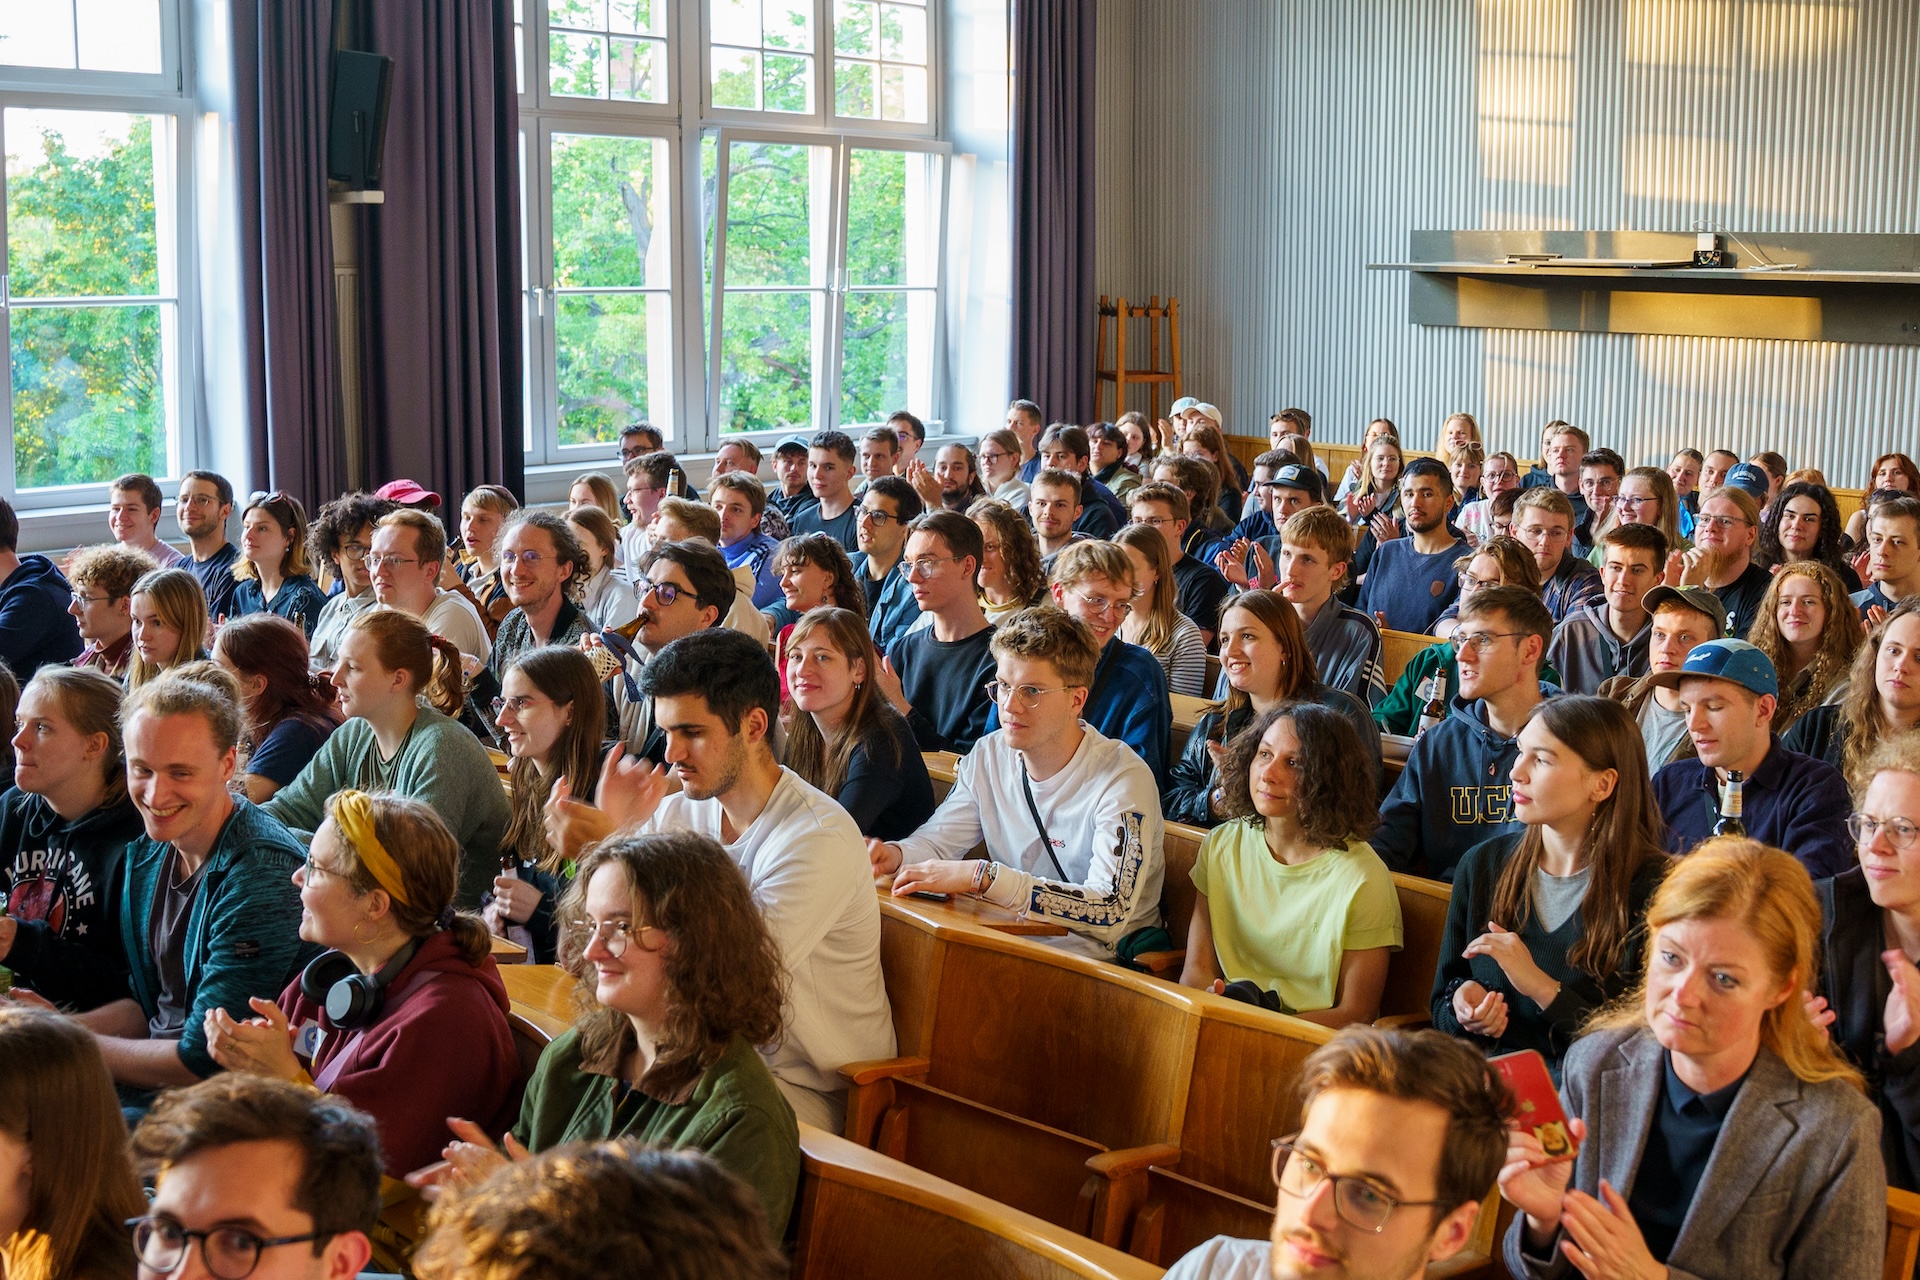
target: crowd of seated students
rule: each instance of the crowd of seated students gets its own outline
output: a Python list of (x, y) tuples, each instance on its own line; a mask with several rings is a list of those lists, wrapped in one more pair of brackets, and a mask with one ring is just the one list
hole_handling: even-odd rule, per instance
[[(1920, 946), (1905, 885), (1920, 806), (1920, 473), (1899, 453), (1877, 459), (1864, 511), (1847, 525), (1825, 481), (1774, 456), (1680, 450), (1666, 467), (1635, 467), (1567, 422), (1549, 423), (1531, 474), (1458, 413), (1417, 458), (1383, 418), (1331, 502), (1304, 411), (1278, 413), (1249, 472), (1209, 403), (1082, 429), (1019, 400), (979, 447), (928, 441), (918, 419), (781, 440), (763, 487), (759, 449), (729, 440), (703, 496), (651, 427), (621, 433), (622, 479), (580, 475), (561, 514), (484, 485), (463, 500), (455, 549), (427, 491), (407, 480), (307, 509), (284, 492), (250, 497), (232, 546), (233, 486), (207, 471), (182, 478), (176, 507), (187, 553), (161, 542), (159, 486), (134, 474), (111, 484), (107, 542), (55, 562), (18, 552), (18, 518), (0, 508), (0, 656), (27, 682), (9, 719), (15, 787), (0, 797), (0, 961), (16, 975), (0, 1041), (70, 1065), (63, 1102), (105, 1147), (58, 1225), (0, 1213), (0, 1259), (37, 1228), (89, 1275), (174, 1268), (196, 1246), (210, 1266), (317, 1257), (456, 1274), (538, 1195), (537, 1169), (614, 1196), (644, 1177), (699, 1185), (749, 1275), (786, 1229), (799, 1176), (797, 1120), (839, 1129), (849, 1065), (894, 1053), (874, 889), (964, 897), (1065, 927), (1059, 945), (1120, 966), (1185, 943), (1180, 983), (1346, 1031), (1308, 1065), (1303, 1131), (1275, 1148), (1280, 1197), (1271, 1244), (1213, 1241), (1171, 1274), (1230, 1277), (1371, 1257), (1402, 1277), (1461, 1248), (1493, 1175), (1521, 1214), (1504, 1248), (1514, 1274), (1636, 1275), (1650, 1262), (1707, 1275), (1731, 1255), (1747, 1274), (1844, 1274), (1882, 1220), (1879, 1187), (1914, 1186), (1920, 1107), (1904, 1096), (1920, 1031)], [(1452, 882), (1427, 1034), (1375, 1032), (1391, 956), (1406, 940), (1392, 871)], [(574, 975), (582, 1015), (522, 1082), (491, 933)], [(1508, 1124), (1508, 1098), (1484, 1058), (1530, 1048), (1548, 1060), (1581, 1147), (1569, 1161)], [(0, 1075), (0, 1162), (31, 1144), (44, 1073)], [(429, 1222), (380, 1219), (383, 1172), (440, 1201)], [(1382, 629), (1434, 636), (1389, 690)], [(264, 1229), (202, 1234), (214, 1183)], [(1191, 871), (1167, 866), (1166, 824), (1206, 829)], [(1176, 746), (1172, 693), (1216, 698)], [(1191, 917), (1165, 916), (1169, 876), (1190, 876)], [(924, 752), (960, 755), (938, 803)], [(581, 1233), (649, 1232), (571, 1207)], [(1381, 733), (1414, 738), (1389, 787)], [(1739, 1241), (1708, 1233), (1690, 1203), (1743, 1228)], [(120, 1205), (137, 1159), (154, 1201)], [(640, 1143), (698, 1151), (659, 1165)], [(1742, 1185), (1731, 1151), (1775, 1185)], [(1393, 1153), (1370, 1126), (1401, 1117)], [(1805, 1124), (1765, 1124), (1791, 1098)]]

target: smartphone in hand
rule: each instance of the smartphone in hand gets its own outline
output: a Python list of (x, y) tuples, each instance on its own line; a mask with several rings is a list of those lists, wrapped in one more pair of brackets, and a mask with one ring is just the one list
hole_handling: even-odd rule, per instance
[(1577, 1153), (1577, 1146), (1567, 1122), (1567, 1117), (1544, 1059), (1537, 1051), (1526, 1050), (1494, 1057), (1488, 1060), (1514, 1093), (1516, 1100), (1516, 1120), (1539, 1140), (1549, 1160), (1572, 1159)]

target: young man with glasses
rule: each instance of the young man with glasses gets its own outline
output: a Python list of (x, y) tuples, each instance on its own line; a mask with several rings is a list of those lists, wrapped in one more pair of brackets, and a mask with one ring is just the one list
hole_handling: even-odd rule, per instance
[(920, 750), (965, 753), (987, 732), (990, 704), (981, 689), (992, 676), (994, 660), (989, 650), (993, 628), (980, 604), (976, 579), (984, 548), (979, 526), (959, 512), (929, 511), (910, 522), (901, 571), (907, 579), (916, 607), (932, 618), (931, 624), (913, 628), (893, 642), (873, 680), (912, 728)]
[(1175, 580), (1178, 610), (1197, 625), (1210, 650), (1218, 633), (1220, 610), (1233, 588), (1215, 567), (1187, 553), (1187, 536), (1192, 510), (1187, 494), (1174, 484), (1157, 480), (1143, 485), (1132, 493), (1131, 522), (1155, 528), (1165, 541)]
[(1653, 774), (1651, 785), (1665, 825), (1664, 845), (1671, 854), (1684, 854), (1711, 835), (1725, 810), (1725, 786), (1732, 771), (1743, 774), (1741, 821), (1749, 838), (1794, 854), (1815, 878), (1833, 875), (1854, 865), (1853, 846), (1844, 824), (1851, 807), (1842, 775), (1827, 763), (1783, 746), (1770, 728), (1779, 693), (1774, 665), (1761, 650), (1741, 640), (1715, 639), (1693, 648), (1680, 668), (1650, 675), (1650, 683), (1674, 689), (1696, 755), (1670, 763)]
[(1604, 588), (1598, 568), (1574, 553), (1572, 542), (1578, 513), (1565, 494), (1549, 485), (1523, 490), (1513, 504), (1512, 535), (1532, 552), (1542, 585), (1542, 599), (1556, 624), (1585, 605), (1603, 600)]
[(648, 528), (662, 500), (671, 494), (676, 464), (671, 454), (656, 449), (622, 462), (625, 486), (621, 504), (629, 515), (629, 523), (621, 530), (621, 563), (629, 568), (643, 558), (648, 548)]
[(132, 1152), (153, 1193), (147, 1215), (129, 1224), (141, 1280), (164, 1275), (225, 1280), (349, 1280), (367, 1266), (372, 1250), (370, 1238), (381, 1209), (382, 1170), (376, 1121), (336, 1097), (265, 1075), (235, 1072), (164, 1094), (132, 1133)]
[[(1100, 653), (1081, 718), (1102, 734), (1131, 746), (1149, 766), (1158, 784), (1164, 787), (1170, 762), (1171, 706), (1166, 671), (1150, 651), (1119, 638), (1119, 631), (1131, 607), (1134, 581), (1132, 560), (1124, 549), (1111, 542), (1089, 541), (1071, 544), (1054, 561), (1050, 576), (1051, 601), (1088, 628)], [(989, 732), (1000, 726), (997, 708), (989, 717)]]
[(201, 582), (210, 620), (233, 615), (232, 598), (238, 584), (232, 573), (240, 551), (227, 539), (227, 527), (232, 511), (234, 495), (232, 485), (225, 477), (209, 471), (186, 471), (180, 482), (176, 504), (176, 518), (190, 545), (191, 563), (187, 566)]
[(188, 556), (158, 538), (157, 531), (165, 501), (158, 486), (151, 477), (141, 473), (130, 473), (114, 479), (109, 488), (108, 522), (115, 542), (148, 554), (159, 568), (186, 567)]
[[(575, 646), (595, 631), (591, 619), (575, 602), (587, 575), (588, 560), (569, 524), (557, 513), (543, 509), (521, 508), (508, 518), (500, 538), (499, 569), (502, 585), (513, 606), (500, 624), (487, 661), (474, 680), (468, 709), (478, 721), (479, 710), (500, 694), (503, 677), (526, 651), (548, 644)], [(485, 735), (498, 737), (490, 715), (478, 722)]]
[(852, 488), (857, 452), (853, 440), (842, 432), (830, 430), (817, 433), (808, 443), (807, 480), (816, 503), (790, 517), (790, 527), (795, 534), (823, 532), (834, 538), (850, 555), (857, 550), (855, 505), (856, 499)]
[(1435, 1031), (1401, 1032), (1355, 1026), (1346, 1028), (1306, 1059), (1298, 1086), (1302, 1100), (1300, 1132), (1274, 1141), (1273, 1177), (1279, 1193), (1269, 1241), (1216, 1237), (1179, 1260), (1165, 1275), (1170, 1280), (1413, 1280), (1468, 1245), (1483, 1201), (1506, 1158), (1512, 1096), (1478, 1049)]
[(658, 429), (645, 422), (633, 422), (622, 428), (618, 440), (619, 461), (623, 464), (647, 453), (661, 451), (664, 447), (664, 437)]
[[(377, 604), (367, 561), (376, 524), (396, 508), (393, 503), (359, 491), (343, 495), (321, 507), (310, 531), (310, 546), (315, 559), (332, 567), (338, 588), (320, 611), (309, 645), (310, 668), (315, 672), (330, 671), (337, 661), (338, 648), (349, 624), (363, 610)], [(457, 571), (447, 577), (472, 600)]]
[(1560, 674), (1559, 686), (1568, 693), (1597, 694), (1604, 681), (1619, 675), (1637, 677), (1647, 673), (1652, 619), (1642, 600), (1659, 583), (1666, 556), (1666, 537), (1655, 525), (1627, 524), (1614, 527), (1602, 539), (1604, 600), (1583, 606), (1557, 625), (1546, 659)]
[[(600, 781), (597, 803), (607, 829), (640, 832), (692, 831), (718, 841), (744, 873), (792, 980), (784, 1033), (777, 1044), (761, 1047), (770, 1071), (800, 1120), (837, 1133), (843, 1128), (846, 1082), (839, 1073), (842, 1065), (894, 1056), (896, 1043), (880, 960), (880, 917), (857, 824), (831, 797), (813, 788), (776, 760), (771, 743), (781, 697), (777, 674), (763, 646), (735, 632), (713, 628), (676, 640), (656, 653), (640, 677), (641, 694), (653, 701), (653, 718), (665, 735), (664, 768), (610, 756)], [(669, 769), (680, 790), (666, 795)]]
[(1447, 718), (1420, 734), (1395, 785), (1382, 806), (1382, 823), (1370, 843), (1392, 870), (1450, 881), (1460, 859), (1473, 845), (1520, 829), (1512, 813), (1510, 771), (1518, 755), (1517, 736), (1535, 705), (1559, 691), (1541, 682), (1538, 672), (1555, 624), (1538, 597), (1521, 587), (1495, 586), (1479, 590), (1462, 606), (1452, 640), (1457, 656), (1459, 691)]
[(1678, 582), (1669, 574), (1667, 584), (1685, 586), (1704, 585), (1721, 600), (1728, 614), (1728, 636), (1744, 640), (1755, 620), (1771, 580), (1771, 573), (1750, 559), (1758, 538), (1760, 507), (1751, 494), (1732, 486), (1723, 486), (1705, 494), (1695, 524), (1694, 547), (1682, 556)]
[(869, 627), (876, 646), (882, 654), (921, 617), (902, 564), (908, 525), (923, 512), (923, 503), (910, 482), (900, 476), (887, 475), (871, 480), (861, 498), (857, 514), (857, 538), (860, 551), (851, 558), (852, 569), (865, 594)]
[(434, 516), (404, 507), (381, 518), (373, 531), (372, 548), (365, 561), (370, 574), (374, 598), (379, 604), (420, 618), (429, 631), (450, 640), (463, 654), (469, 675), (486, 665), (493, 648), (477, 609), (463, 594), (440, 587), (446, 550), (444, 528)]
[(605, 647), (621, 660), (621, 670), (610, 686), (619, 739), (629, 754), (658, 762), (664, 757), (665, 738), (653, 720), (653, 700), (640, 693), (638, 678), (655, 654), (676, 639), (723, 625), (740, 596), (737, 575), (728, 568), (722, 556), (703, 540), (667, 541), (656, 545), (634, 574), (639, 606), (630, 641), (615, 633), (603, 632), (591, 643)]
[[(867, 841), (874, 874), (893, 874), (895, 895), (923, 892), (970, 895), (1068, 928), (1060, 945), (1101, 959), (1130, 958), (1160, 922), (1164, 831), (1157, 785), (1151, 770), (1133, 748), (1092, 728), (1083, 717), (1100, 651), (1087, 627), (1057, 608), (1043, 605), (1016, 613), (994, 634), (988, 692), (997, 706), (1001, 724), (958, 763), (954, 787), (930, 819), (914, 834), (896, 843)], [(969, 857), (984, 842), (987, 861)]]
[(71, 665), (91, 668), (123, 681), (131, 658), (131, 591), (140, 577), (153, 570), (153, 561), (142, 551), (124, 545), (112, 544), (82, 549), (73, 557), (71, 602), (68, 611), (77, 621), (79, 634), (87, 646)]

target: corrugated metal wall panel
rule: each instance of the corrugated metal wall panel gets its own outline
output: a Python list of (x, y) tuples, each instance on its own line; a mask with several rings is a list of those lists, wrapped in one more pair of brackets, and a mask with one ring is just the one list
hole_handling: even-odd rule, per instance
[(1408, 323), (1405, 276), (1364, 270), (1367, 262), (1403, 260), (1412, 229), (1529, 227), (1682, 230), (1707, 217), (1740, 231), (1920, 233), (1920, 116), (1907, 101), (1920, 76), (1920, 5), (1898, 0), (1106, 0), (1100, 6), (1099, 289), (1110, 294), (1180, 296), (1187, 391), (1219, 402), (1236, 432), (1263, 435), (1267, 414), (1289, 403), (1310, 409), (1321, 437), (1352, 441), (1371, 416), (1391, 416), (1415, 447), (1429, 447), (1447, 412), (1474, 411), (1494, 445), (1532, 454), (1541, 422), (1563, 416), (1619, 448), (1631, 462), (1659, 461), (1681, 443), (1775, 450), (1855, 487), (1875, 452), (1920, 447), (1920, 348), (1730, 339), (1425, 328)]

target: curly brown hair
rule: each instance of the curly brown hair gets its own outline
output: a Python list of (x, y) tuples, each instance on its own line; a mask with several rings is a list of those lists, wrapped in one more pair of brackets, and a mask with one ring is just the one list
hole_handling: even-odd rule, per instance
[(968, 507), (965, 514), (980, 527), (983, 539), (990, 530), (999, 542), (1006, 582), (1017, 598), (1028, 604), (1036, 602), (1046, 587), (1046, 575), (1041, 566), (1041, 558), (1032, 528), (1024, 516), (1004, 501), (994, 498), (981, 498)]
[[(1784, 680), (1772, 725), (1775, 732), (1783, 733), (1812, 708), (1822, 703), (1837, 684), (1847, 678), (1855, 654), (1865, 642), (1865, 628), (1839, 574), (1817, 559), (1782, 564), (1774, 574), (1750, 631), (1749, 641), (1763, 651), (1783, 677), (1791, 668), (1791, 655), (1787, 641), (1779, 632), (1778, 617), (1781, 591), (1795, 576), (1811, 579), (1818, 589), (1827, 615), (1817, 652), (1804, 670), (1807, 678), (1797, 694)], [(1797, 677), (1791, 684), (1800, 685)]]
[(572, 1143), (505, 1166), (472, 1190), (444, 1198), (432, 1209), (429, 1234), (411, 1263), (421, 1280), (588, 1280), (617, 1275), (644, 1275), (660, 1280), (775, 1280), (788, 1274), (785, 1259), (770, 1241), (765, 1212), (747, 1187), (701, 1151), (659, 1149), (632, 1138), (592, 1144)]
[(817, 532), (792, 536), (783, 541), (772, 556), (772, 570), (777, 575), (784, 574), (788, 567), (809, 564), (826, 570), (833, 578), (831, 605), (866, 617), (866, 598), (864, 589), (854, 574), (848, 555), (840, 543), (829, 534)]
[(583, 925), (588, 889), (596, 872), (612, 864), (622, 869), (633, 897), (635, 923), (648, 923), (667, 935), (666, 978), (669, 988), (669, 1010), (652, 1073), (668, 1095), (691, 1084), (726, 1051), (736, 1035), (755, 1045), (767, 1045), (779, 1037), (788, 979), (779, 950), (751, 896), (744, 874), (717, 842), (693, 832), (672, 832), (615, 837), (601, 842), (586, 854), (560, 905), (560, 965), (576, 979), (581, 1047), (586, 1061), (614, 1054), (632, 1032), (626, 1016), (596, 1002), (592, 967), (583, 956), (589, 937)]
[(1353, 762), (1365, 759), (1365, 748), (1358, 731), (1342, 714), (1318, 704), (1288, 700), (1261, 714), (1229, 742), (1219, 773), (1224, 818), (1245, 819), (1255, 828), (1264, 828), (1265, 818), (1254, 808), (1248, 779), (1263, 737), (1277, 720), (1291, 719), (1300, 745), (1299, 784), (1296, 801), (1297, 821), (1309, 841), (1330, 849), (1369, 838), (1381, 821), (1376, 800), (1364, 771), (1355, 772)]

